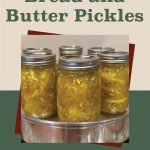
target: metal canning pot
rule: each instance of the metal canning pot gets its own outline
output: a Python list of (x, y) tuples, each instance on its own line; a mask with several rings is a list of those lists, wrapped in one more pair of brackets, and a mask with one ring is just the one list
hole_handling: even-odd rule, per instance
[(61, 122), (59, 121), (57, 115), (52, 118), (45, 120), (43, 120), (26, 116), (22, 113), (22, 132), (25, 142), (30, 143), (121, 143), (128, 139), (129, 135), (129, 115), (128, 111), (118, 116), (109, 116), (101, 115), (101, 119), (99, 121), (95, 122), (70, 123), (66, 122)]

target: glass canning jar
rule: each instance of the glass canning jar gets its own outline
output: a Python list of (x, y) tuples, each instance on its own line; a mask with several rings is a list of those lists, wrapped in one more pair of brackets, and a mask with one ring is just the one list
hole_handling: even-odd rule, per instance
[(49, 55), (40, 55), (35, 54), (31, 55), (22, 55), (21, 60), (22, 67), (21, 68), (21, 95), (22, 109), (23, 111), (26, 115), (38, 118), (44, 118), (49, 117), (56, 113), (57, 104), (56, 99), (56, 72), (55, 68), (56, 60), (56, 55), (53, 54)]
[(128, 105), (129, 89), (129, 68), (128, 61), (129, 56), (128, 52), (123, 52), (119, 51), (121, 52), (106, 53), (102, 53), (100, 54), (101, 64), (101, 68), (100, 72), (102, 88), (102, 104), (101, 111), (105, 113), (112, 114), (119, 114), (123, 113), (126, 109)]
[(84, 122), (95, 121), (99, 119), (100, 113), (101, 94), (100, 87), (100, 82), (98, 69), (99, 67), (99, 57), (95, 56), (83, 56), (79, 57), (75, 57), (73, 58), (67, 57), (60, 57), (58, 66), (59, 70), (57, 84), (57, 109), (59, 117), (61, 121), (74, 122)]
[(61, 57), (64, 56), (72, 57), (76, 57), (81, 56), (83, 52), (83, 48), (79, 46), (62, 46), (60, 47), (59, 48), (59, 52)]

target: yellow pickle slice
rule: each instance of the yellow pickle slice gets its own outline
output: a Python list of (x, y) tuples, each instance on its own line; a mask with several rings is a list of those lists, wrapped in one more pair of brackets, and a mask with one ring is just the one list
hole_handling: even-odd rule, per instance
[(118, 114), (123, 113), (126, 109), (128, 105), (129, 89), (129, 74), (128, 63), (118, 63), (120, 64), (113, 63), (115, 64), (102, 63), (100, 73), (102, 85), (102, 112), (108, 113), (111, 114)]
[(38, 118), (44, 118), (49, 117), (56, 113), (56, 74), (55, 67), (54, 65), (36, 66), (30, 66), (22, 65), (21, 80), (21, 94), (22, 108), (26, 115), (27, 115)]
[(57, 88), (57, 104), (59, 117), (61, 121), (74, 122), (78, 122), (95, 121), (99, 119), (100, 115), (100, 99), (101, 101), (100, 94), (100, 87), (99, 74), (97, 70), (84, 71), (76, 70), (77, 71), (60, 70), (58, 75)]

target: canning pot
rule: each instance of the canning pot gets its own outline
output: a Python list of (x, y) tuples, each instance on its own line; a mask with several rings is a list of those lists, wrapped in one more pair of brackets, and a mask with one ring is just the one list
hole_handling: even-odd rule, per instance
[(39, 119), (27, 116), (23, 114), (22, 115), (21, 119), (22, 123), (22, 133), (24, 141), (28, 143), (121, 143), (125, 141), (125, 140), (129, 138), (129, 114), (128, 109), (126, 112), (120, 115), (114, 116), (116, 115), (112, 116), (102, 114), (99, 120), (100, 121), (92, 122), (83, 122), (79, 123), (65, 122), (60, 122), (57, 115), (50, 118), (43, 120), (45, 119)]

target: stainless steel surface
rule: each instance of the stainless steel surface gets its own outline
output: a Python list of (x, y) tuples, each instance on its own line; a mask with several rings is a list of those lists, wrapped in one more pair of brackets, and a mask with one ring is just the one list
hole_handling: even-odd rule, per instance
[(118, 116), (109, 116), (101, 115), (101, 119), (99, 121), (95, 122), (70, 123), (66, 122), (60, 122), (56, 116), (52, 118), (45, 120), (38, 119), (30, 117), (28, 117), (22, 114), (22, 132), (25, 142), (30, 143), (121, 143), (125, 141), (129, 136), (129, 116), (128, 111), (123, 114)]
[(66, 56), (62, 57), (60, 57), (58, 65), (58, 67), (63, 69), (70, 70), (83, 70), (90, 69), (94, 69), (99, 67), (99, 57), (97, 56), (90, 56), (86, 55), (88, 56), (73, 57), (71, 58)]
[(99, 54), (100, 58), (100, 59), (102, 62), (113, 63), (124, 63), (128, 62), (129, 58), (129, 53), (128, 52), (120, 51), (116, 51), (114, 52), (104, 52)]

